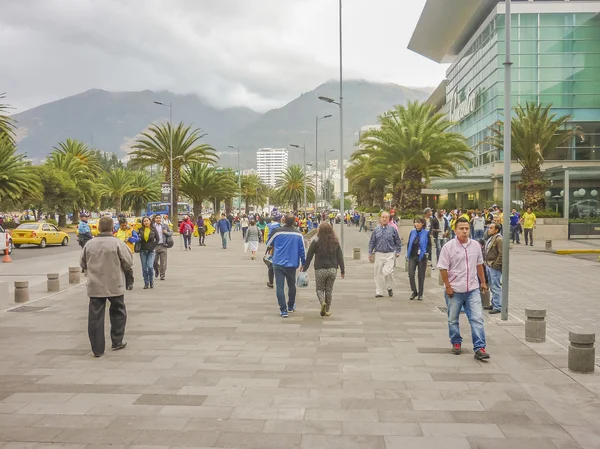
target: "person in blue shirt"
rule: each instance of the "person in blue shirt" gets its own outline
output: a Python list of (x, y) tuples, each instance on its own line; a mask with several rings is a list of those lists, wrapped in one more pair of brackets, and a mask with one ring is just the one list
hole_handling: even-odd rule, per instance
[[(295, 300), (296, 298), (296, 271), (300, 265), (305, 263), (305, 257), (304, 238), (298, 229), (294, 227), (295, 217), (292, 213), (285, 216), (285, 225), (275, 229), (271, 232), (267, 245), (273, 248), (272, 264), (276, 283), (276, 293), (280, 311), (280, 317), (287, 318), (289, 312), (294, 312), (296, 308)], [(286, 280), (288, 287), (288, 300), (287, 305), (284, 290)]]
[(521, 227), (520, 223), (521, 216), (514, 207), (510, 215), (510, 230), (512, 243), (515, 243), (520, 244), (520, 239)]
[(81, 247), (83, 248), (87, 242), (93, 238), (90, 227), (88, 223), (88, 215), (83, 212), (80, 216), (80, 221), (78, 227), (78, 241)]
[(369, 242), (369, 258), (370, 262), (374, 262), (374, 277), (376, 288), (375, 298), (379, 298), (383, 297), (383, 288), (386, 287), (390, 297), (393, 297), (393, 275), (395, 264), (395, 260), (400, 254), (402, 243), (397, 229), (389, 224), (390, 218), (390, 214), (385, 211), (380, 214), (380, 226), (374, 229)]
[[(426, 223), (425, 218), (416, 218), (414, 221), (414, 228), (410, 233), (407, 248), (407, 259), (409, 262), (409, 279), (412, 292), (410, 300), (418, 299), (423, 301), (424, 284), (427, 266), (428, 255), (431, 254), (432, 246), (429, 231), (425, 229)], [(415, 274), (418, 266), (418, 290), (415, 280)]]
[(232, 228), (231, 223), (226, 217), (225, 213), (221, 213), (221, 219), (217, 222), (215, 227), (217, 232), (221, 233), (222, 243), (222, 248), (227, 250), (227, 235), (231, 240), (231, 230)]

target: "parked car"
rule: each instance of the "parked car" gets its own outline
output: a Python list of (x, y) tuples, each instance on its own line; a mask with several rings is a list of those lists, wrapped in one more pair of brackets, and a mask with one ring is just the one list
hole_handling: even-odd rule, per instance
[(28, 244), (33, 245), (37, 245), (41, 248), (44, 248), (48, 245), (60, 245), (65, 246), (69, 244), (69, 235), (65, 232), (61, 231), (54, 225), (47, 223), (26, 223), (20, 225), (13, 231), (12, 236), (13, 243), (15, 248), (19, 248), (23, 245)]
[(600, 217), (600, 202), (597, 200), (589, 199), (585, 200), (579, 201), (573, 204), (570, 209), (570, 214), (569, 214), (571, 218), (579, 218)]
[[(0, 227), (0, 255), (3, 255), (5, 249), (8, 249), (8, 253), (12, 255), (13, 245), (12, 237), (1, 225)], [(8, 235), (8, 244), (6, 247), (7, 237)]]

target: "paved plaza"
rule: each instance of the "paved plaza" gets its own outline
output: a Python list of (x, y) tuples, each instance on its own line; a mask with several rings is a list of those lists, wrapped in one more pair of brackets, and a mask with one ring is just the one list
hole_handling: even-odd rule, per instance
[[(548, 305), (549, 337), (566, 344), (562, 335), (572, 325), (596, 326), (598, 263), (518, 248), (513, 253), (511, 321), (498, 325), (497, 317), (485, 318), (490, 358), (489, 363), (474, 361), (466, 319), (461, 324), (465, 341), (462, 356), (451, 356), (442, 297), (436, 274), (428, 279), (424, 302), (410, 301), (406, 273), (397, 270), (394, 298), (374, 299), (373, 266), (364, 260), (347, 262), (347, 277), (336, 281), (331, 318), (321, 319), (313, 285), (298, 292), (298, 310), (285, 320), (279, 317), (274, 291), (267, 288), (265, 264), (243, 255), (241, 236), (235, 233), (230, 249), (222, 251), (216, 235), (206, 239), (209, 246), (182, 252), (178, 245), (171, 251), (167, 279), (152, 290), (142, 290), (138, 274), (135, 289), (125, 296), (128, 309), (127, 349), (93, 358), (87, 337), (87, 300), (83, 286), (29, 305), (46, 309), (26, 313), (0, 312), (0, 449), (119, 449), (124, 448), (339, 449), (465, 449), (472, 448), (549, 449), (600, 448), (600, 374), (580, 375), (567, 372), (565, 348), (550, 341), (539, 346), (522, 342), (521, 307)], [(347, 228), (347, 248), (365, 245), (367, 236)]]

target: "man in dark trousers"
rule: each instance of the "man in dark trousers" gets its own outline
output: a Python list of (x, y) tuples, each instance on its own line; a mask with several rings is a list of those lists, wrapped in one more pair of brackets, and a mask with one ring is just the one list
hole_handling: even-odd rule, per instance
[(124, 300), (124, 294), (126, 289), (125, 272), (132, 269), (133, 261), (133, 255), (124, 242), (112, 235), (113, 221), (111, 217), (104, 217), (99, 220), (99, 235), (84, 246), (80, 264), (88, 273), (87, 291), (89, 298), (88, 332), (91, 345), (95, 357), (101, 357), (105, 351), (104, 323), (105, 317), (106, 299), (110, 302), (111, 337), (113, 350), (124, 349), (127, 343), (123, 341), (127, 316)]

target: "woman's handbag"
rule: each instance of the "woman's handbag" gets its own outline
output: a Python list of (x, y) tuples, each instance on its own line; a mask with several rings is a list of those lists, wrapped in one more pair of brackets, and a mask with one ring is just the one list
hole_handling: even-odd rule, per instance
[(165, 242), (165, 246), (168, 248), (172, 248), (174, 245), (174, 240), (172, 236), (167, 236)]
[(134, 243), (134, 252), (136, 253), (140, 253), (141, 249), (141, 241), (138, 241)]

